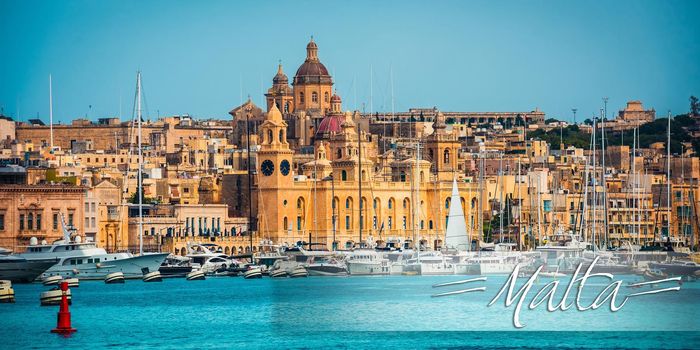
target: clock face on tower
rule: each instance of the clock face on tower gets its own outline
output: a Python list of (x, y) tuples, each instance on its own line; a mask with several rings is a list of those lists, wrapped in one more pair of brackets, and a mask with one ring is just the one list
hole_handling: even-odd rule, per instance
[(287, 176), (289, 174), (290, 170), (290, 162), (289, 164), (288, 160), (283, 160), (280, 164), (280, 170), (283, 176)]
[(266, 160), (262, 162), (261, 167), (261, 172), (266, 176), (271, 176), (274, 171), (274, 164), (273, 162), (269, 160)]

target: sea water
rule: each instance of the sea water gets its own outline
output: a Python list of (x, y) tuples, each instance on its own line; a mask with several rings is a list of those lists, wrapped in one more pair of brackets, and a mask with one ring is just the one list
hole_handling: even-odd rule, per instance
[[(513, 325), (513, 305), (505, 307), (503, 296), (491, 306), (487, 306), (506, 281), (506, 276), (489, 276), (487, 281), (469, 285), (432, 288), (434, 284), (464, 279), (466, 276), (360, 276), (246, 280), (239, 277), (220, 277), (199, 281), (167, 279), (160, 283), (145, 283), (139, 280), (129, 280), (125, 284), (107, 285), (98, 281), (81, 281), (80, 287), (72, 289), (72, 324), (79, 331), (67, 339), (49, 332), (56, 324), (57, 307), (40, 307), (39, 294), (49, 288), (38, 284), (15, 285), (16, 304), (0, 304), (0, 348), (6, 349), (165, 348), (395, 348), (541, 348), (552, 347), (575, 348), (700, 348), (700, 282), (683, 283), (680, 291), (632, 298), (620, 311), (611, 312), (608, 304), (596, 310), (579, 311), (574, 307), (566, 311), (547, 312), (545, 304), (531, 310), (524, 305), (520, 318), (525, 327), (517, 330)], [(587, 283), (580, 301), (589, 304), (609, 282), (598, 279)], [(435, 298), (433, 294), (478, 286), (486, 287), (485, 291)], [(526, 299), (527, 303), (551, 279), (540, 278)], [(619, 277), (625, 284), (642, 281), (638, 276)], [(556, 296), (562, 296), (568, 280), (563, 279)], [(567, 300), (575, 299), (575, 288)]]

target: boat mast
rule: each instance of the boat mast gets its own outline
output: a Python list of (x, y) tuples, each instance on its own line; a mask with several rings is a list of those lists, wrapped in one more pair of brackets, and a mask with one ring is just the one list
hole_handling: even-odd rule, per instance
[(139, 70), (137, 73), (137, 107), (138, 149), (138, 170), (137, 174), (138, 190), (138, 207), (139, 219), (138, 223), (139, 231), (139, 254), (143, 255), (143, 199), (142, 176), (143, 155), (142, 150), (142, 125), (141, 86), (141, 75)]
[(670, 193), (671, 189), (670, 166), (671, 145), (670, 140), (671, 114), (669, 110), (668, 115), (667, 140), (667, 237), (671, 237), (671, 197)]
[[(604, 225), (603, 226), (604, 231), (603, 233), (604, 249), (606, 249), (608, 245), (608, 209), (607, 192), (606, 181), (605, 174), (606, 176), (605, 157), (605, 133), (604, 129), (605, 121), (607, 117), (605, 110), (601, 110), (602, 117), (601, 120), (601, 174), (602, 196), (604, 220), (603, 221)], [(607, 98), (604, 99), (606, 106), (607, 104)]]
[(359, 203), (359, 239), (360, 247), (362, 247), (362, 240), (363, 218), (363, 211), (362, 188), (362, 165), (361, 134), (361, 121), (359, 118), (357, 121), (357, 128), (358, 150), (358, 181)]
[(54, 147), (53, 128), (53, 117), (52, 96), (52, 77), (50, 73), (49, 76), (49, 109), (50, 137), (50, 153), (54, 153)]
[(521, 161), (519, 156), (518, 159), (517, 182), (518, 200), (518, 250), (522, 250), (522, 208), (523, 202), (522, 204), (521, 189), (520, 183), (521, 177)]
[(597, 204), (597, 200), (596, 171), (597, 164), (596, 163), (596, 124), (597, 119), (594, 114), (593, 121), (593, 126), (592, 159), (593, 170), (592, 183), (592, 194), (593, 198), (592, 203), (592, 218), (591, 222), (592, 228), (592, 244), (595, 252), (596, 249), (597, 251), (596, 234)]

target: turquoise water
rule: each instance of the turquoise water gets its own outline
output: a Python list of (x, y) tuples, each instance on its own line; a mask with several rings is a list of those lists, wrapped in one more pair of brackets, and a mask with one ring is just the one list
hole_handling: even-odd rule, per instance
[[(487, 305), (504, 283), (506, 277), (491, 277), (468, 287), (486, 286), (486, 291), (431, 299), (431, 294), (464, 288), (460, 286), (432, 288), (433, 284), (466, 278), (451, 276), (388, 276), (384, 277), (315, 277), (304, 279), (271, 279), (247, 280), (232, 277), (210, 278), (204, 281), (169, 279), (161, 283), (145, 283), (137, 279), (118, 286), (86, 281), (73, 290), (72, 319), (78, 332), (68, 339), (49, 333), (55, 325), (58, 307), (39, 307), (39, 293), (48, 288), (38, 284), (15, 285), (17, 303), (0, 305), (0, 340), (6, 349), (45, 348), (245, 348), (534, 348), (558, 347), (569, 348), (700, 348), (700, 282), (684, 283), (680, 291), (633, 298), (618, 312), (612, 313), (607, 304), (596, 310), (583, 312), (575, 310), (547, 312), (544, 304), (531, 311), (525, 305), (520, 313), (524, 329), (513, 328), (513, 306), (505, 308), (502, 297), (492, 307)], [(608, 284), (594, 279), (587, 286), (581, 299), (586, 306)], [(548, 280), (541, 280), (526, 298), (527, 303)], [(639, 281), (637, 276), (624, 277), (625, 282)], [(624, 293), (637, 292), (641, 289), (624, 288)], [(558, 296), (567, 285), (561, 285)]]

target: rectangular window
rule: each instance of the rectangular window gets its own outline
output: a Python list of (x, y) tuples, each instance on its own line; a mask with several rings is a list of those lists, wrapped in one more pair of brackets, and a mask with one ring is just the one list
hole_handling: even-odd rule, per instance
[(19, 217), (19, 230), (24, 230), (25, 225), (24, 218), (24, 214), (20, 214)]
[(59, 217), (58, 213), (53, 213), (53, 230), (58, 230), (58, 223)]
[(389, 229), (393, 229), (393, 227), (392, 216), (389, 216), (388, 219), (388, 225)]
[(85, 211), (86, 213), (89, 212), (89, 203), (86, 202), (85, 205)]
[(4, 214), (0, 214), (0, 231), (5, 229), (5, 221), (4, 223), (5, 218)]
[(42, 214), (36, 214), (36, 228), (37, 230), (41, 230), (42, 228)]
[(376, 231), (377, 227), (377, 216), (373, 216), (373, 227)]
[(297, 230), (300, 231), (302, 230), (302, 220), (301, 216), (297, 216)]
[(72, 227), (74, 224), (74, 215), (73, 213), (69, 213), (68, 218), (68, 225)]
[(407, 220), (406, 216), (403, 216), (402, 219), (402, 226), (404, 230), (407, 229)]
[(95, 228), (96, 226), (96, 220), (93, 216), (91, 219), (91, 227)]
[(345, 226), (346, 230), (350, 230), (350, 216), (346, 216), (345, 219)]
[(91, 212), (95, 212), (96, 210), (96, 203), (94, 202), (92, 203), (91, 204)]

